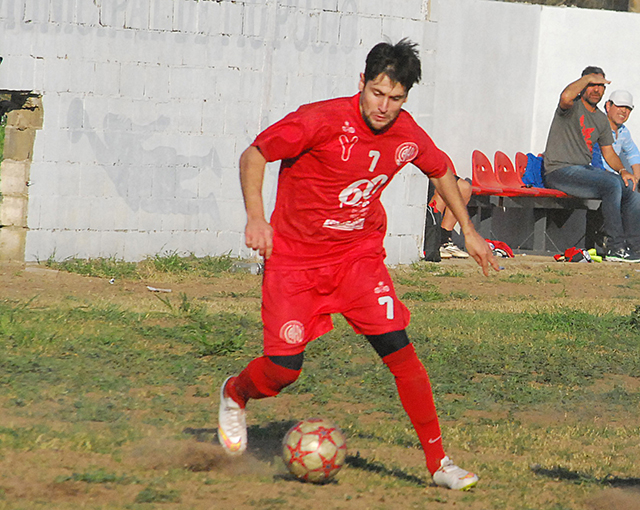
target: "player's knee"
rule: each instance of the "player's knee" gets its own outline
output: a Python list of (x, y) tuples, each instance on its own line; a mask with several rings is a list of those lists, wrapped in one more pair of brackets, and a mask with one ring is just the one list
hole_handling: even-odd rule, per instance
[(387, 356), (396, 352), (410, 344), (410, 342), (405, 330), (401, 330), (377, 335), (367, 335), (366, 338), (381, 358)]
[(472, 184), (467, 181), (463, 179), (459, 179), (458, 184), (459, 190), (463, 198), (464, 198), (468, 201), (470, 198), (472, 194)]
[(272, 395), (278, 394), (281, 390), (295, 382), (301, 373), (302, 361), (301, 359), (282, 360), (287, 357), (264, 357), (264, 374), (265, 378), (262, 382), (264, 391)]
[(301, 370), (303, 364), (304, 358), (304, 352), (293, 355), (272, 356), (268, 356), (268, 359), (277, 365), (290, 369), (295, 370)]

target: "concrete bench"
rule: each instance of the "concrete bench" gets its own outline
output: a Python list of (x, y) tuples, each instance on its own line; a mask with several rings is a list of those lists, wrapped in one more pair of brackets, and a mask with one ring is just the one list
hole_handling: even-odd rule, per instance
[(573, 246), (585, 248), (593, 247), (602, 224), (602, 219), (600, 211), (601, 199), (583, 199), (569, 196), (563, 197), (510, 196), (492, 195), (477, 195), (473, 194), (467, 207), (476, 229), (484, 238), (500, 240), (507, 243), (514, 250), (536, 253), (561, 252)]

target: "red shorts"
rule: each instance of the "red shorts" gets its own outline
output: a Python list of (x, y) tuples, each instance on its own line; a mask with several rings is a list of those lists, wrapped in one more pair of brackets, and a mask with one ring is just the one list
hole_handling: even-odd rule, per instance
[(264, 355), (293, 355), (304, 351), (307, 343), (331, 330), (333, 326), (330, 314), (341, 313), (357, 334), (376, 335), (405, 329), (409, 323), (410, 313), (404, 304), (397, 298), (394, 287), (382, 256), (369, 257), (313, 269), (296, 270), (265, 267), (262, 291), (262, 316), (264, 327)]

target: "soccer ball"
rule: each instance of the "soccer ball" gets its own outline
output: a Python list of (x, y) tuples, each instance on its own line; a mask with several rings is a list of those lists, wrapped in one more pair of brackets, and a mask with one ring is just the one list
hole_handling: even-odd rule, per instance
[(347, 454), (346, 439), (341, 430), (334, 423), (322, 418), (313, 418), (299, 422), (289, 430), (283, 440), (283, 461), (292, 475), (301, 480), (316, 483), (324, 483), (333, 478), (343, 466)]

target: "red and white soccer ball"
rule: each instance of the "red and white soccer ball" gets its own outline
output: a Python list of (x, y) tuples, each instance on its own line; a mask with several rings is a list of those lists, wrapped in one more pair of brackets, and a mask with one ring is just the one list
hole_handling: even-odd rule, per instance
[(299, 422), (289, 430), (283, 440), (283, 460), (291, 474), (301, 480), (316, 483), (326, 482), (333, 478), (343, 466), (347, 455), (346, 438), (340, 429), (334, 423), (322, 418), (313, 418)]

